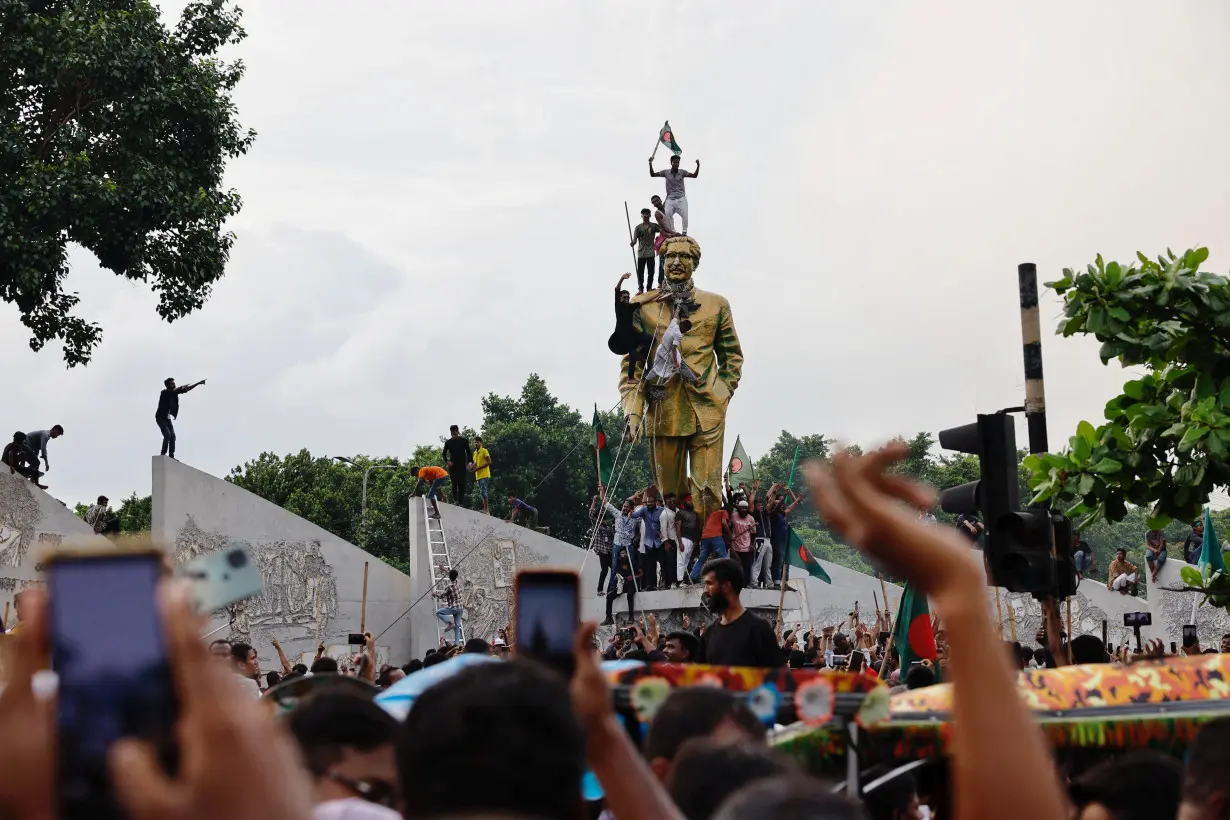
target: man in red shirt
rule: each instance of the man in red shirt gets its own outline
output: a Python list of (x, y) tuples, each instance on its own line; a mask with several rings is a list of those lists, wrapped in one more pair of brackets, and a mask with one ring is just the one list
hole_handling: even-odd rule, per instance
[(729, 516), (725, 509), (718, 507), (709, 512), (702, 530), (698, 556), (691, 575), (693, 582), (699, 580), (702, 569), (707, 560), (712, 557), (723, 558), (727, 556), (726, 539), (731, 538), (731, 529)]
[(433, 510), (432, 517), (439, 519), (440, 515), (437, 502), (441, 495), (445, 484), (449, 479), (448, 472), (438, 466), (430, 465), (425, 467), (412, 467), (410, 472), (417, 480), (413, 492), (417, 494), (421, 485), (425, 482), (428, 486), (428, 499), (432, 502)]

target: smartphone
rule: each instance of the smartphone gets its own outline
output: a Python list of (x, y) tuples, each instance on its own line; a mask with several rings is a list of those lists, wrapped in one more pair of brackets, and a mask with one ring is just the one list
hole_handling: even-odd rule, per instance
[(575, 669), (574, 643), (579, 622), (579, 580), (575, 571), (525, 570), (517, 574), (515, 581), (516, 642), (518, 655), (531, 658), (570, 677)]
[(1135, 627), (1148, 626), (1152, 625), (1152, 617), (1151, 612), (1143, 611), (1135, 612), (1124, 613), (1123, 617), (1124, 625), (1128, 627)]
[(1176, 642), (1172, 641), (1170, 643), (1170, 653), (1176, 656), (1178, 651)]
[(260, 593), (263, 587), (259, 571), (247, 549), (241, 546), (233, 546), (197, 558), (179, 567), (176, 571), (177, 576), (192, 580), (197, 611), (203, 613), (212, 613)]
[(176, 771), (174, 733), (177, 705), (161, 621), (155, 603), (155, 591), (163, 570), (163, 555), (158, 550), (120, 551), (109, 549), (105, 552), (73, 552), (56, 554), (47, 563), (52, 666), (58, 677), (58, 816), (70, 820), (124, 817), (113, 796), (108, 776), (107, 753), (120, 738), (135, 737), (152, 743), (168, 772)]
[(365, 635), (362, 633), (348, 633), (348, 645), (354, 645), (363, 646), (366, 642)]
[(1197, 627), (1193, 625), (1184, 625), (1182, 628), (1182, 641), (1184, 648), (1194, 646), (1198, 643)]

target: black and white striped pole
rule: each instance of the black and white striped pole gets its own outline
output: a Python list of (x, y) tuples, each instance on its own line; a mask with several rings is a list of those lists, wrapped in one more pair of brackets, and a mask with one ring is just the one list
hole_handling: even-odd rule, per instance
[(1025, 382), (1025, 400), (1024, 405), (1031, 453), (1045, 453), (1048, 449), (1038, 293), (1036, 265), (1032, 263), (1023, 263), (1018, 266), (1019, 290)]

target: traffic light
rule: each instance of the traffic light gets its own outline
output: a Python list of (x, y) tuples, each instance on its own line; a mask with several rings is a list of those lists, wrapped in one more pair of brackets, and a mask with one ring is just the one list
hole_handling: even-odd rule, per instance
[(993, 583), (1011, 591), (1045, 594), (1053, 594), (1055, 587), (1055, 563), (1051, 555), (1052, 523), (1049, 511), (1041, 508), (1019, 509), (1018, 468), (1014, 423), (1011, 416), (1004, 412), (988, 415), (978, 415), (977, 422), (939, 432), (939, 443), (943, 448), (976, 455), (979, 461), (980, 480), (941, 491), (940, 500), (942, 510), (955, 514), (980, 513), (986, 530), (985, 556)]

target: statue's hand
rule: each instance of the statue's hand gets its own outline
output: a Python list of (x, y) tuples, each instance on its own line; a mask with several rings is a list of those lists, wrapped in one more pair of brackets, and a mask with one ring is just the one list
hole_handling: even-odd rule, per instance
[(630, 415), (625, 418), (625, 424), (623, 434), (623, 441), (628, 444), (635, 443), (639, 438), (640, 416)]

